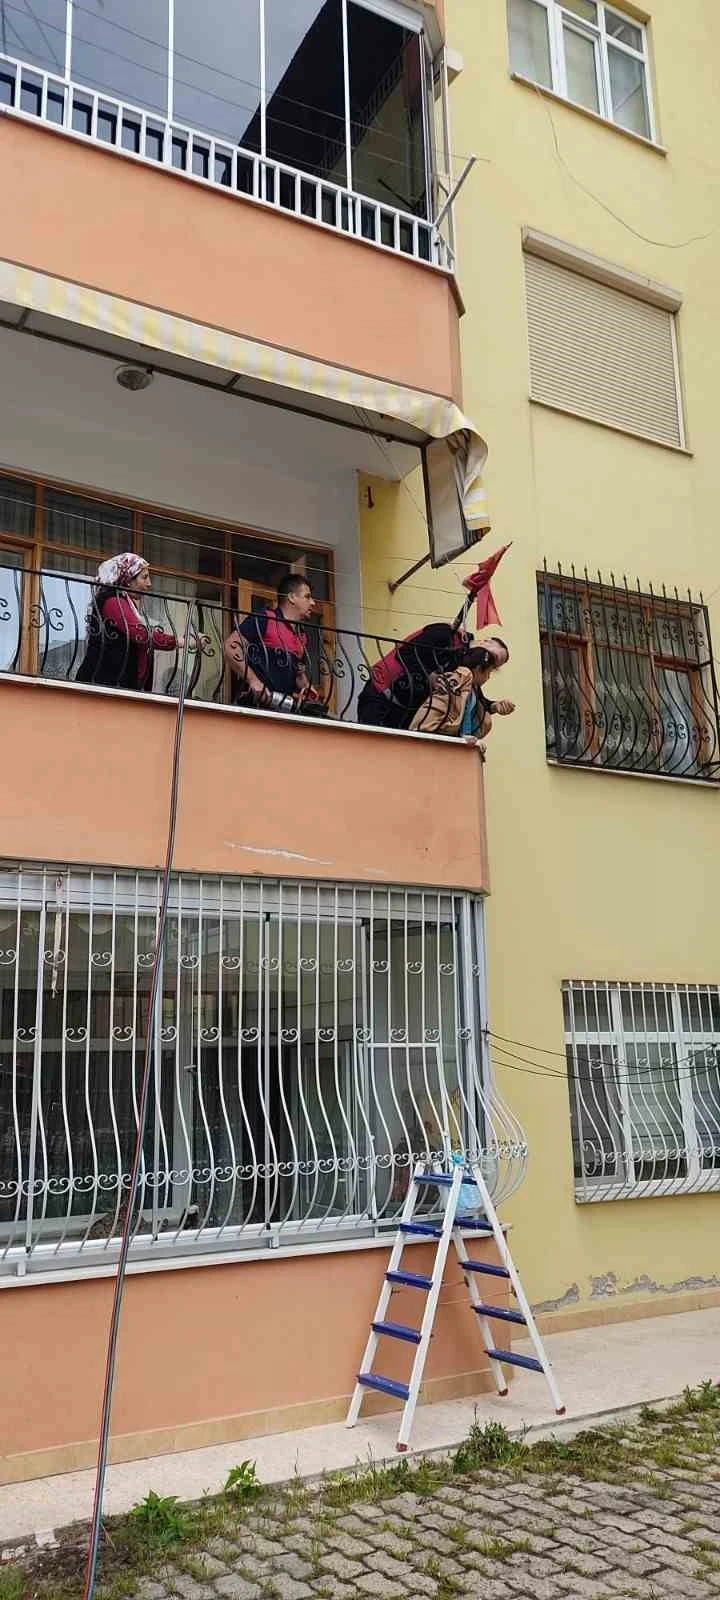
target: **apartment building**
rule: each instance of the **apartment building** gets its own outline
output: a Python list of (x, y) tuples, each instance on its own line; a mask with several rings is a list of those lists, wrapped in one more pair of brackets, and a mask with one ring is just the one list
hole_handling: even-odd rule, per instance
[[(513, 659), (504, 680), (519, 709), (489, 742), (486, 775), (492, 890), (487, 909), (490, 1020), (497, 1079), (522, 1116), (530, 1149), (529, 1177), (507, 1210), (532, 1301), (553, 1328), (717, 1303), (719, 1283), (720, 1037), (718, 642), (720, 631), (720, 564), (715, 533), (717, 384), (720, 345), (715, 308), (719, 241), (714, 164), (718, 15), (712, 3), (618, 5), (585, 0), (511, 0), (482, 7), (456, 0), (448, 9), (448, 45), (463, 64), (452, 91), (452, 139), (456, 162), (471, 150), (479, 160), (457, 209), (460, 280), (469, 305), (462, 325), (465, 404), (481, 418), (490, 446), (487, 480), (494, 543), (514, 542), (497, 576), (497, 598)], [(373, 628), (392, 618), (378, 563), (386, 547), (368, 532), (365, 596)], [(399, 501), (397, 547), (412, 557), (411, 519)], [(426, 615), (428, 595), (417, 590), (416, 614)]]

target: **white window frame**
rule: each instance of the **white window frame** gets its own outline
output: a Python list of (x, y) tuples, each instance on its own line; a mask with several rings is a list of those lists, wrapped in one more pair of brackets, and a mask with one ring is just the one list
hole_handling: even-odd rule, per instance
[[(574, 979), (562, 985), (569, 1016), (565, 1037), (567, 1055), (577, 1064), (578, 1049), (596, 1052), (598, 1058), (591, 1065), (608, 1089), (608, 1103), (613, 1090), (617, 1098), (616, 1127), (611, 1129), (596, 1099), (598, 1143), (606, 1136), (612, 1137), (614, 1171), (583, 1171), (575, 1180), (575, 1197), (580, 1203), (720, 1191), (720, 1167), (702, 1167), (702, 1111), (697, 1111), (692, 1091), (691, 1053), (704, 1050), (720, 1057), (720, 1032), (710, 1026), (697, 1029), (683, 1023), (683, 999), (689, 1009), (695, 1000), (700, 1018), (720, 997), (718, 985), (589, 982)], [(628, 1044), (639, 1053), (651, 1046), (667, 1047), (668, 1059), (662, 1063), (676, 1072), (678, 1108), (682, 1126), (683, 1149), (671, 1152), (667, 1159), (686, 1162), (685, 1175), (644, 1179), (636, 1177), (637, 1120), (633, 1121), (631, 1089), (636, 1068), (628, 1068)], [(635, 1096), (644, 1100), (641, 1115), (646, 1127), (659, 1126), (656, 1111), (663, 1115), (662, 1094), (646, 1074), (650, 1090), (643, 1089), (640, 1074)], [(583, 1122), (579, 1102), (583, 1096), (568, 1062), (572, 1125), (582, 1152), (583, 1146)], [(637, 1018), (633, 1001), (633, 1028), (625, 1027), (621, 997), (628, 991), (642, 995), (642, 1016)], [(657, 999), (668, 1009), (670, 1025), (667, 1029), (658, 1018)], [(608, 1026), (601, 1026), (598, 1000), (607, 1010)], [(583, 1101), (582, 1111), (592, 1125), (593, 1106)], [(575, 1001), (580, 997), (582, 1018), (577, 1020)], [(720, 1113), (720, 1100), (712, 1106), (713, 1117)], [(606, 1075), (612, 1061), (611, 1077)]]
[[(582, 18), (561, 0), (530, 0), (546, 11), (547, 17), (552, 83), (552, 91), (565, 100), (592, 115), (596, 115), (634, 137), (658, 144), (657, 126), (653, 99), (651, 67), (647, 26), (617, 6), (607, 4), (605, 0), (594, 0), (598, 18), (597, 25)], [(649, 124), (649, 135), (640, 134), (616, 121), (613, 111), (609, 59), (609, 48), (617, 50), (643, 65)], [(582, 36), (595, 42), (596, 77), (598, 92), (599, 112), (572, 99), (568, 92), (563, 31), (565, 24)], [(641, 35), (642, 49), (638, 50), (613, 37), (607, 30), (607, 16), (616, 17), (636, 28)]]

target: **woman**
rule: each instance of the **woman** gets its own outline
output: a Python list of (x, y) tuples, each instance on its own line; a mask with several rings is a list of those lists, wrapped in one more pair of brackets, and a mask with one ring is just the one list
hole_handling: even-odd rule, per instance
[(490, 701), (482, 691), (491, 674), (507, 662), (510, 654), (503, 640), (495, 638), (465, 651), (457, 667), (450, 671), (434, 675), (431, 694), (418, 709), (410, 725), (413, 731), (463, 736), (474, 742), (490, 735), (493, 715), (510, 715), (515, 709), (514, 703), (508, 700)]
[(110, 687), (144, 691), (152, 689), (154, 651), (181, 650), (184, 640), (158, 627), (150, 627), (142, 615), (141, 600), (151, 587), (149, 563), (140, 556), (127, 551), (100, 564), (89, 610), (85, 656), (76, 673), (76, 681)]

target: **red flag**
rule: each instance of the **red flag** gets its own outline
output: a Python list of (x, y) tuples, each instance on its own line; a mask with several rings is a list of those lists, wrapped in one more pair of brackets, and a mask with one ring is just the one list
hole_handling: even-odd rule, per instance
[(463, 585), (469, 592), (469, 604), (474, 599), (476, 603), (476, 628), (479, 630), (493, 624), (500, 624), (501, 620), (495, 604), (490, 587), (490, 581), (503, 556), (510, 547), (509, 543), (479, 564), (478, 569), (463, 580)]

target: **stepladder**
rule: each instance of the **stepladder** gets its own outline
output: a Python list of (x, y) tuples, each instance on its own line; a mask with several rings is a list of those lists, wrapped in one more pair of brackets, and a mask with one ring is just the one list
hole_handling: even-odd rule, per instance
[[(565, 1414), (557, 1384), (479, 1163), (459, 1161), (436, 1164), (417, 1162), (412, 1175), (351, 1400), (345, 1425), (352, 1428), (358, 1420), (365, 1395), (373, 1391), (387, 1394), (403, 1402), (396, 1448), (402, 1452), (408, 1449), (438, 1307), (448, 1255), (452, 1245), (467, 1288), (469, 1309), (475, 1318), (497, 1395), (505, 1398), (509, 1390), (505, 1367), (519, 1367), (544, 1376), (556, 1414)], [(385, 1376), (374, 1367), (378, 1352), (388, 1340), (410, 1345), (414, 1350), (407, 1381)], [(430, 1273), (406, 1270), (405, 1250), (416, 1238), (434, 1241), (435, 1255)], [(400, 1290), (412, 1290), (418, 1296), (418, 1314), (413, 1323), (395, 1321), (390, 1314), (392, 1297)], [(531, 1344), (532, 1354), (517, 1353), (508, 1347), (510, 1339), (494, 1338), (493, 1327), (518, 1329)], [(477, 1287), (482, 1280), (506, 1283), (510, 1305), (496, 1304)], [(497, 1260), (489, 1260), (473, 1249), (473, 1239), (495, 1240)], [(429, 1200), (431, 1210), (418, 1211)]]

